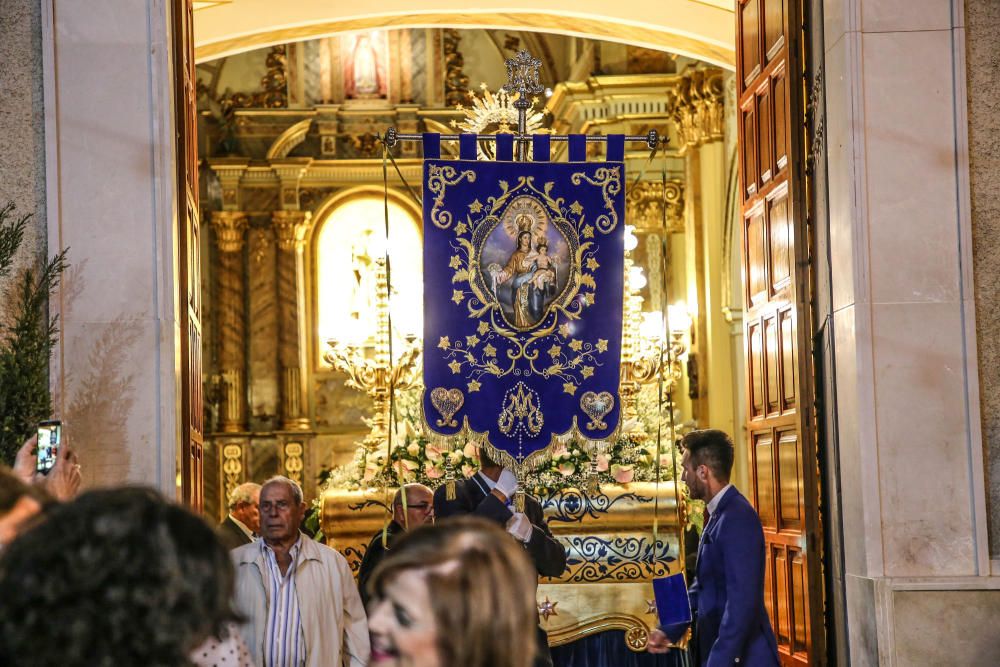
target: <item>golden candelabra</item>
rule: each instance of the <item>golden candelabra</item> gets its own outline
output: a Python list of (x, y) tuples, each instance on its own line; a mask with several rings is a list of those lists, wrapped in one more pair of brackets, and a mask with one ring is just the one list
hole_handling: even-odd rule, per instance
[(373, 399), (374, 413), (370, 422), (371, 430), (362, 443), (370, 453), (385, 443), (389, 435), (390, 415), (390, 399), (393, 391), (409, 389), (419, 382), (419, 363), (420, 343), (414, 336), (407, 337), (402, 352), (393, 360), (389, 341), (391, 334), (386, 263), (384, 257), (375, 258), (376, 321), (374, 346), (364, 343), (346, 342), (332, 339), (327, 342), (329, 348), (324, 355), (324, 360), (336, 369), (348, 375), (346, 386), (365, 392)]

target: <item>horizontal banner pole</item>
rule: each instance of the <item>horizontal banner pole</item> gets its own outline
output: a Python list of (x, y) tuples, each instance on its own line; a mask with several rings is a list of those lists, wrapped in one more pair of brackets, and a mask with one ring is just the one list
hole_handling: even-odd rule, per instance
[[(656, 130), (651, 130), (645, 135), (625, 135), (624, 140), (628, 142), (643, 142), (651, 151), (659, 145), (668, 143), (669, 138), (665, 137), (661, 138)], [(394, 128), (389, 128), (385, 135), (385, 144), (390, 148), (394, 147), (399, 141), (423, 141), (424, 134), (416, 134), (400, 133)], [(606, 143), (609, 136), (599, 135), (586, 135), (585, 140), (589, 143)], [(478, 141), (496, 142), (496, 134), (477, 134), (476, 136)], [(528, 134), (509, 133), (513, 136), (515, 142), (528, 142), (532, 135)], [(440, 141), (458, 141), (462, 134), (440, 134)], [(552, 142), (565, 142), (569, 141), (569, 135), (548, 135)]]

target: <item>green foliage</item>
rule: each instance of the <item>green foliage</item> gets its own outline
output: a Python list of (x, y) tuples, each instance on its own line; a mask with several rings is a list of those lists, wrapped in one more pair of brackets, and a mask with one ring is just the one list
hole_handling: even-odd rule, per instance
[[(4, 286), (2, 311), (6, 317), (0, 325), (0, 462), (11, 464), (18, 448), (31, 433), (38, 421), (48, 418), (51, 413), (51, 400), (48, 389), (48, 369), (50, 356), (56, 342), (57, 318), (49, 318), (47, 306), (49, 297), (57, 285), (66, 266), (66, 250), (46, 262), (39, 271), (28, 269)], [(8, 277), (16, 254), (21, 245), (30, 213), (14, 218), (14, 203), (9, 203), (0, 210), (0, 278)]]

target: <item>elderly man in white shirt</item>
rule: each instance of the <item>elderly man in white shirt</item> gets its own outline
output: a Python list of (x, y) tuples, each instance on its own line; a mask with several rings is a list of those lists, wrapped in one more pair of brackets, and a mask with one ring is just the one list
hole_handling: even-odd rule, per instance
[(265, 482), (260, 492), (260, 540), (233, 550), (232, 555), (236, 569), (235, 608), (246, 620), (240, 629), (256, 664), (261, 667), (364, 667), (368, 662), (370, 649), (366, 615), (349, 566), (338, 552), (305, 536), (299, 529), (306, 507), (299, 484), (280, 475)]

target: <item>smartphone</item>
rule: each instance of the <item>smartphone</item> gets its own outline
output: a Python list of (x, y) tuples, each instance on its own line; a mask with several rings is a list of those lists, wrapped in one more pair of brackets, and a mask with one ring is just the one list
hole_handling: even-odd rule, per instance
[(47, 475), (56, 463), (61, 443), (61, 435), (62, 425), (60, 420), (49, 420), (38, 423), (37, 431), (37, 471)]

